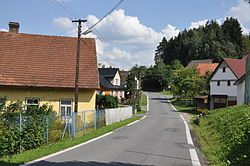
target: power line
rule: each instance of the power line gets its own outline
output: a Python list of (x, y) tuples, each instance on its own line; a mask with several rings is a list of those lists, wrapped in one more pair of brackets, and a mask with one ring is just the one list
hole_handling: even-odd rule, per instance
[(114, 11), (124, 0), (120, 0), (120, 2), (116, 5), (106, 14), (98, 21), (90, 27), (90, 28), (83, 32), (83, 34), (89, 31), (98, 24), (106, 17)]
[[(46, 0), (47, 4), (53, 8), (58, 12), (61, 14), (66, 15), (70, 17), (81, 17), (81, 14), (77, 11), (75, 10), (71, 7), (62, 1), (50, 0)], [(112, 8), (108, 13), (104, 15), (101, 19), (91, 26), (92, 25), (88, 25), (88, 29), (85, 32), (85, 33), (91, 30), (91, 29), (93, 30), (92, 32), (94, 33), (101, 43), (105, 44), (104, 45), (112, 50), (113, 49), (110, 45), (104, 38), (97, 30), (96, 28), (93, 28), (99, 23), (106, 17), (116, 9), (124, 0), (122, 0)], [(116, 67), (116, 65), (112, 62), (100, 54), (100, 52), (97, 53), (101, 56), (99, 56), (111, 65)]]
[(74, 10), (68, 6), (64, 3), (54, 0), (50, 0), (50, 1), (63, 9), (67, 12), (72, 16), (77, 16), (77, 17), (79, 16), (82, 17), (76, 13), (75, 10)]

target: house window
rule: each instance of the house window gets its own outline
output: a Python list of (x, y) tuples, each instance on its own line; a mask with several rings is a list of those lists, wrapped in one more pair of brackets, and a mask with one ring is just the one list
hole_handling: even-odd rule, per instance
[(217, 81), (217, 86), (220, 86), (220, 81)]
[(228, 79), (227, 84), (228, 87), (229, 85), (230, 87), (231, 83)]
[(120, 84), (119, 83), (119, 80), (117, 79), (115, 79), (116, 85)]
[(38, 108), (39, 106), (39, 99), (37, 98), (27, 98), (26, 101), (26, 106), (27, 110), (34, 110)]
[(226, 72), (226, 68), (224, 66), (223, 68), (223, 73), (225, 73)]
[(66, 117), (71, 116), (72, 112), (72, 100), (70, 99), (64, 99), (60, 101), (60, 115), (64, 117)]

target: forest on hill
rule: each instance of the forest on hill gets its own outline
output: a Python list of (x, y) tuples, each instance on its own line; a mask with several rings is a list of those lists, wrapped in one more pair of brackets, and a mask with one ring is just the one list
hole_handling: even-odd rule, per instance
[(175, 60), (179, 60), (182, 65), (186, 66), (191, 60), (202, 59), (212, 59), (216, 62), (218, 62), (223, 58), (240, 58), (244, 55), (250, 53), (250, 35), (242, 35), (242, 28), (237, 18), (226, 18), (226, 19), (221, 25), (216, 21), (212, 20), (207, 22), (205, 26), (201, 26), (198, 28), (191, 29), (182, 31), (179, 35), (168, 40), (164, 37), (157, 47), (155, 54), (155, 61), (162, 59), (165, 64), (171, 64), (171, 62)]

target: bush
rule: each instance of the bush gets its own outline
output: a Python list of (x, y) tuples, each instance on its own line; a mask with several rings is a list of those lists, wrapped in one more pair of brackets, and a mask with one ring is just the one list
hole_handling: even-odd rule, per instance
[(212, 159), (217, 158), (217, 161), (211, 161), (213, 166), (221, 162), (227, 163), (224, 165), (231, 165), (244, 166), (250, 164), (250, 125), (250, 106), (242, 105), (244, 106), (237, 106), (220, 109), (211, 111), (207, 115), (200, 119), (200, 126), (196, 126), (200, 132), (200, 136), (207, 147), (207, 149), (203, 149), (207, 155), (208, 159)]
[(107, 95), (108, 96), (102, 95), (97, 95), (96, 98), (96, 104), (97, 108), (101, 110), (104, 109), (113, 108), (117, 108), (118, 106), (118, 98), (113, 96)]
[(53, 113), (52, 108), (46, 105), (42, 105), (42, 106), (33, 110), (26, 110), (28, 111), (23, 110), (23, 106), (21, 102), (13, 102), (9, 104), (11, 105), (6, 106), (6, 102), (0, 102), (5, 104), (1, 105), (0, 120), (0, 157), (5, 155), (9, 155), (38, 147), (46, 143), (46, 139), (45, 135), (46, 131), (46, 127), (54, 128), (51, 126), (47, 126), (46, 117), (51, 116), (56, 113)]

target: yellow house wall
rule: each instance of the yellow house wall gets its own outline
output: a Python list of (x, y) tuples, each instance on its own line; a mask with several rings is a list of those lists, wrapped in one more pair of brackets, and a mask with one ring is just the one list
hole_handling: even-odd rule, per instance
[[(3, 87), (5, 88), (0, 87), (0, 96), (7, 96), (8, 100), (8, 103), (12, 101), (22, 101), (24, 105), (25, 104), (26, 98), (30, 98), (34, 97), (35, 98), (39, 98), (39, 105), (46, 104), (50, 105), (54, 108), (52, 109), (58, 113), (59, 113), (60, 104), (60, 100), (63, 99), (71, 99), (72, 101), (72, 111), (74, 111), (74, 89), (54, 89), (34, 88), (13, 88)], [(94, 90), (80, 90), (79, 92), (79, 96), (78, 111), (93, 110), (95, 109), (96, 91)]]

